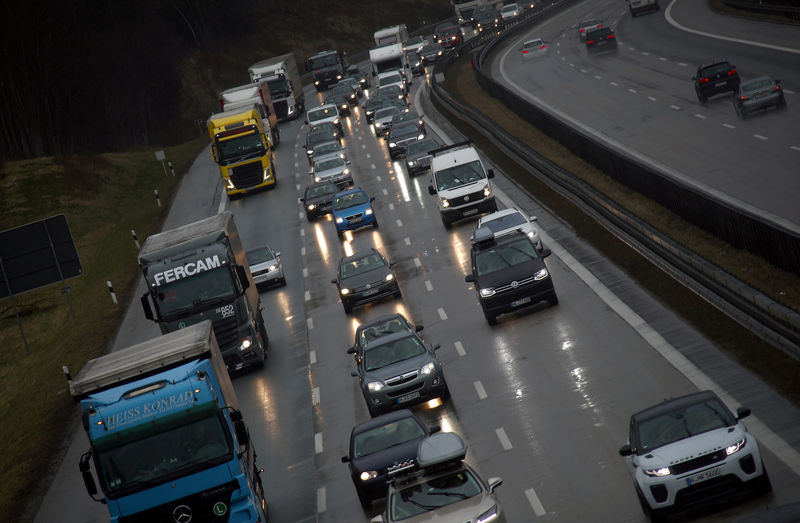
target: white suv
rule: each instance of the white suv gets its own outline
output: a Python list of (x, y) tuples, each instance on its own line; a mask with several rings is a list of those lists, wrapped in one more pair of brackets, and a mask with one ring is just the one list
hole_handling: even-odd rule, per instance
[(327, 122), (333, 123), (339, 129), (340, 136), (344, 135), (342, 122), (336, 104), (323, 104), (321, 106), (307, 110), (306, 121), (305, 123), (314, 126)]
[(496, 201), (489, 180), (495, 176), (492, 169), (485, 169), (475, 148), (471, 144), (471, 140), (432, 150), (431, 168), (432, 182), (428, 189), (430, 194), (437, 196), (437, 206), (446, 229), (450, 228), (454, 221), (497, 211)]

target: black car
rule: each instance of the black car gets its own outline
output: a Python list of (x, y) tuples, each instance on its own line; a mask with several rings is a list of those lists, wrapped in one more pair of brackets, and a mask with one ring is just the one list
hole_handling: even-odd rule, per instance
[(333, 87), (332, 94), (342, 96), (346, 98), (350, 106), (354, 106), (358, 104), (359, 90), (358, 83), (349, 79), (343, 79)]
[(552, 253), (546, 246), (540, 254), (530, 238), (522, 232), (515, 231), (496, 238), (488, 227), (480, 227), (475, 231), (471, 251), (471, 274), (465, 275), (465, 281), (473, 283), (482, 309), (489, 325), (496, 325), (498, 315), (515, 311), (548, 300), (553, 306), (559, 302), (549, 272), (543, 259)]
[(598, 29), (588, 30), (586, 33), (586, 44), (588, 52), (607, 50), (617, 50), (617, 42), (613, 30), (609, 27), (602, 27)]
[(442, 55), (444, 50), (440, 44), (434, 42), (430, 42), (425, 45), (418, 50), (419, 55), (423, 64), (429, 64), (434, 62), (438, 60)]
[(358, 81), (362, 89), (367, 89), (370, 87), (370, 83), (369, 74), (362, 71), (357, 65), (351, 65), (346, 68), (345, 74), (345, 78), (349, 77), (354, 79)]
[(311, 222), (323, 215), (331, 213), (331, 205), (333, 196), (340, 190), (334, 182), (324, 181), (310, 185), (305, 188), (304, 196), (300, 199), (303, 203), (308, 221)]
[(385, 298), (390, 296), (401, 297), (401, 292), (393, 270), (394, 263), (389, 263), (375, 248), (340, 259), (337, 271), (337, 277), (330, 282), (337, 286), (345, 313), (350, 313), (353, 307)]
[(371, 507), (372, 501), (387, 496), (387, 482), (393, 475), (415, 467), (418, 444), (423, 438), (440, 430), (438, 425), (429, 428), (415, 415), (407, 409), (401, 409), (358, 424), (351, 431), (348, 455), (342, 456), (341, 461), (348, 464), (352, 480), (357, 492), (362, 508), (367, 509)]
[(735, 66), (727, 61), (723, 60), (707, 65), (701, 65), (697, 70), (696, 75), (691, 78), (694, 82), (694, 87), (700, 104), (705, 104), (709, 97), (724, 93), (736, 94), (740, 85), (740, 78)]
[(334, 92), (324, 97), (324, 104), (330, 104), (336, 106), (341, 117), (347, 116), (351, 114), (350, 101), (349, 93), (342, 93), (341, 90), (338, 94)]
[(426, 134), (425, 129), (421, 127), (414, 121), (407, 121), (396, 125), (392, 124), (389, 131), (387, 140), (388, 150), (391, 160), (403, 155), (409, 145), (423, 139)]
[(770, 77), (766, 76), (756, 78), (742, 82), (734, 99), (734, 105), (737, 115), (744, 120), (751, 112), (772, 107), (783, 108), (787, 107), (784, 92), (780, 85), (780, 80), (774, 80)]
[(494, 28), (498, 25), (500, 17), (498, 11), (492, 6), (479, 6), (474, 12), (472, 18), (474, 29), (480, 32), (489, 30)]
[(360, 324), (356, 331), (354, 345), (348, 349), (348, 353), (353, 354), (357, 362), (359, 361), (364, 348), (366, 344), (382, 336), (399, 332), (419, 332), (423, 330), (425, 326), (411, 324), (401, 313), (394, 313)]
[(410, 68), (413, 76), (422, 75), (425, 71), (425, 65), (417, 49), (407, 53), (408, 57), (409, 68)]
[(434, 138), (428, 138), (408, 145), (406, 152), (406, 166), (408, 174), (411, 176), (430, 169), (431, 156), (430, 151), (437, 149), (441, 146)]

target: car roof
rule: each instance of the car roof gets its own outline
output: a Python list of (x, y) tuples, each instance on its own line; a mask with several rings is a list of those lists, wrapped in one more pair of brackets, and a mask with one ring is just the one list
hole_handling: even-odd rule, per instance
[(364, 322), (360, 324), (357, 330), (362, 330), (369, 327), (374, 325), (386, 323), (394, 319), (400, 318), (405, 320), (409, 323), (412, 323), (400, 313), (391, 313), (393, 314), (384, 315), (369, 321)]
[(333, 196), (336, 197), (342, 196), (354, 193), (360, 192), (367, 193), (363, 189), (357, 186), (341, 191), (338, 192)]
[(352, 434), (358, 434), (372, 429), (378, 427), (383, 426), (396, 421), (407, 418), (414, 418), (424, 426), (425, 426), (413, 412), (408, 409), (398, 409), (382, 415), (374, 417), (369, 420), (360, 423), (354, 426), (352, 430)]
[(523, 214), (521, 211), (513, 207), (508, 207), (510, 208), (499, 209), (496, 211), (481, 217), (480, 222), (484, 223), (512, 214)]
[(717, 395), (712, 391), (706, 390), (675, 398), (666, 399), (660, 403), (642, 410), (632, 415), (632, 419), (638, 423), (644, 420), (651, 419), (673, 411), (680, 408), (696, 404), (709, 399), (719, 399)]
[(422, 341), (421, 337), (414, 331), (402, 330), (404, 331), (399, 331), (390, 333), (368, 341), (363, 349), (366, 351), (371, 349), (371, 348), (393, 342), (402, 339), (412, 337)]
[(370, 248), (369, 250), (361, 251), (355, 253), (349, 256), (343, 257), (341, 258), (339, 263), (341, 264), (360, 259), (373, 254), (378, 254), (383, 257), (375, 248)]
[[(492, 237), (490, 240), (480, 241), (472, 241), (472, 251), (476, 252), (484, 251), (485, 249), (494, 247), (498, 245), (513, 242), (522, 239), (530, 241), (527, 235), (518, 229), (516, 229), (498, 236), (492, 233)], [(478, 236), (478, 230), (483, 229), (483, 227), (476, 229), (474, 236)]]

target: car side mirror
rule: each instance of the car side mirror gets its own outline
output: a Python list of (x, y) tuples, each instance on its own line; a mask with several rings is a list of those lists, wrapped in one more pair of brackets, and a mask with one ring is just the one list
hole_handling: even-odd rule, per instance
[(335, 279), (331, 279), (331, 283), (334, 284), (338, 283), (337, 282), (337, 280)]
[(432, 425), (429, 429), (429, 434), (433, 434), (441, 431), (441, 426), (439, 425)]
[(492, 178), (494, 178), (494, 171), (491, 167), (487, 172), (487, 177), (491, 179)]
[(370, 197), (369, 201), (372, 202), (376, 199), (375, 198), (374, 196), (372, 197)]
[(308, 174), (309, 175), (313, 175), (313, 168), (311, 169), (309, 169)]
[(750, 415), (751, 413), (751, 409), (749, 408), (743, 407), (739, 407), (737, 410), (737, 419), (741, 420), (742, 419)]
[(346, 352), (349, 354), (356, 354), (357, 352), (357, 350), (355, 346), (351, 346), (353, 347), (349, 347)]
[(304, 122), (307, 126), (309, 123), (308, 119), (305, 119)]
[(440, 347), (441, 349), (441, 344), (439, 343), (437, 343), (433, 345), (432, 348), (434, 351), (439, 349)]
[(433, 186), (429, 184), (428, 189), (429, 194), (434, 195), (436, 194), (436, 192)]
[(632, 454), (632, 450), (630, 444), (626, 444), (621, 447), (618, 452), (622, 456), (628, 456)]
[(415, 328), (415, 332), (419, 332), (423, 330), (424, 329), (424, 325), (416, 325)]
[(538, 220), (538, 217), (537, 216), (533, 216), (529, 218), (530, 223), (531, 222), (534, 222)]
[(346, 165), (350, 165), (351, 163), (351, 161), (350, 160), (346, 160)]
[(350, 375), (354, 377), (359, 377), (359, 375), (357, 371), (353, 370), (351, 370)]
[(693, 76), (691, 79), (694, 81), (696, 81), (696, 76)]
[(545, 247), (544, 247), (541, 253), (541, 255), (544, 259), (552, 254), (552, 252), (549, 248)]
[(488, 483), (489, 489), (488, 489), (490, 493), (493, 493), (496, 488), (500, 486), (503, 482), (502, 478), (498, 477), (492, 477), (494, 478), (489, 478)]
[(389, 267), (394, 267), (396, 264), (396, 262), (390, 262), (388, 263)]
[(342, 456), (341, 458), (341, 462), (343, 463), (347, 463), (351, 461), (350, 460), (349, 456)]
[(377, 515), (370, 520), (370, 523), (384, 523), (384, 521), (383, 516), (379, 514), (380, 515)]
[(469, 274), (465, 275), (465, 282), (469, 282), (468, 283), (474, 282), (474, 277), (472, 274)]

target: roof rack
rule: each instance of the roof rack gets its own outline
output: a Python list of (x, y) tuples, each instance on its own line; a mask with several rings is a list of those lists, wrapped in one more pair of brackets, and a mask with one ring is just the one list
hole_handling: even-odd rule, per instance
[(428, 152), (434, 156), (450, 150), (462, 148), (472, 145), (472, 139), (464, 141), (445, 146), (430, 151)]

